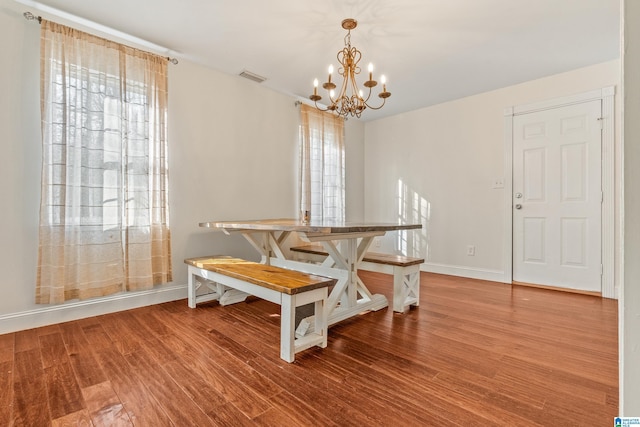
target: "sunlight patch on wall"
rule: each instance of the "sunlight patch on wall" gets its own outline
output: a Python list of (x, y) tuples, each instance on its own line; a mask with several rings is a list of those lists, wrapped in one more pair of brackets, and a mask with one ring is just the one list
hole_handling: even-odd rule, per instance
[(410, 187), (401, 178), (398, 179), (397, 194), (397, 204), (396, 208), (397, 216), (397, 220), (399, 224), (411, 224), (420, 223), (423, 227), (419, 230), (402, 230), (398, 232), (394, 246), (395, 251), (407, 256), (422, 257), (428, 261), (429, 259), (429, 244), (427, 231), (429, 228), (429, 223), (431, 216), (431, 203), (417, 192)]

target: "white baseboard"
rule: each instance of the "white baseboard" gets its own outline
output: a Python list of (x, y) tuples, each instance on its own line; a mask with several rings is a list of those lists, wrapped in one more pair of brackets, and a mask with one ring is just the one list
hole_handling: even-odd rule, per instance
[(146, 291), (124, 293), (106, 297), (52, 306), (45, 306), (41, 308), (8, 314), (0, 316), (0, 334), (8, 333), (95, 316), (178, 300), (187, 298), (187, 284), (179, 285), (163, 286)]
[(428, 262), (421, 264), (421, 271), (457, 276), (482, 280), (492, 281), (504, 283), (511, 283), (505, 281), (505, 275), (504, 271), (498, 270), (484, 269), (461, 266), (431, 263)]

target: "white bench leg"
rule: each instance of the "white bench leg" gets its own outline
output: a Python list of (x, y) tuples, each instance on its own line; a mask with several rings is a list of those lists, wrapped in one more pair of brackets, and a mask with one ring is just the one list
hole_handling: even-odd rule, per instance
[(314, 311), (315, 322), (314, 326), (316, 333), (320, 334), (323, 338), (320, 344), (317, 344), (322, 348), (327, 348), (328, 322), (328, 308), (327, 301), (328, 293), (326, 288), (324, 288), (324, 295), (323, 299), (315, 302), (315, 313)]
[(196, 292), (200, 285), (200, 284), (197, 280), (197, 276), (193, 272), (191, 266), (188, 269), (188, 306), (191, 308), (196, 308)]
[(408, 299), (409, 305), (415, 307), (419, 307), (420, 297), (420, 270), (418, 265), (416, 270), (408, 274), (407, 281), (408, 279), (407, 285), (409, 289)]
[(281, 311), (280, 346), (280, 357), (284, 360), (290, 363), (294, 361), (295, 353), (295, 306), (296, 308), (295, 302), (296, 296), (294, 295), (282, 294)]
[[(282, 294), (281, 305), (281, 332), (280, 357), (284, 360), (290, 363), (294, 361), (295, 353), (299, 352), (314, 346), (325, 348), (327, 345), (328, 321), (328, 306), (327, 301), (328, 289), (325, 287), (294, 295)], [(314, 331), (304, 336), (296, 338), (295, 333), (295, 312), (296, 307), (308, 304), (314, 303), (315, 310), (314, 317)]]
[(393, 310), (396, 312), (402, 313), (410, 306), (419, 306), (420, 292), (420, 273), (419, 266), (404, 267), (394, 267), (394, 281)]

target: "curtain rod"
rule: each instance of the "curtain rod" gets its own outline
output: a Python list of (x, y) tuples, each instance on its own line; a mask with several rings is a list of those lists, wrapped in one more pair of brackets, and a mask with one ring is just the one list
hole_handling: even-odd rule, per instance
[[(168, 50), (161, 47), (137, 38), (132, 36), (129, 36), (116, 30), (110, 30), (113, 32), (117, 32), (121, 38), (123, 34), (129, 37), (124, 38), (134, 39), (135, 43), (147, 45), (152, 45), (156, 47), (160, 47), (161, 49)], [(23, 15), (27, 20), (32, 21), (38, 21), (38, 24), (41, 24), (43, 17), (35, 15), (31, 12), (28, 11), (23, 13)], [(177, 66), (179, 60), (173, 57), (165, 57), (168, 61)], [(106, 27), (100, 26), (102, 28), (108, 28)], [(84, 21), (87, 22), (92, 22), (90, 21)], [(98, 24), (94, 24), (97, 26)]]

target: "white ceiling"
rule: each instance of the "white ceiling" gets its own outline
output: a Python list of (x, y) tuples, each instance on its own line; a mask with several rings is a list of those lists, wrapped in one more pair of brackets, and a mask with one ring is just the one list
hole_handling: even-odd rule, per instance
[(324, 82), (328, 65), (332, 63), (337, 68), (336, 53), (343, 48), (345, 32), (340, 25), (343, 18), (356, 18), (358, 26), (351, 35), (351, 44), (362, 51), (362, 68), (373, 61), (376, 75), (385, 74), (388, 80), (387, 88), (392, 94), (383, 110), (364, 112), (362, 120), (375, 119), (614, 59), (619, 57), (619, 0), (243, 0), (40, 0), (36, 2), (17, 0), (34, 6), (24, 8), (38, 14), (38, 3), (120, 31), (167, 48), (171, 56), (196, 62), (235, 76), (245, 69), (267, 78), (263, 85), (281, 92), (307, 98), (311, 94), (314, 77)]

